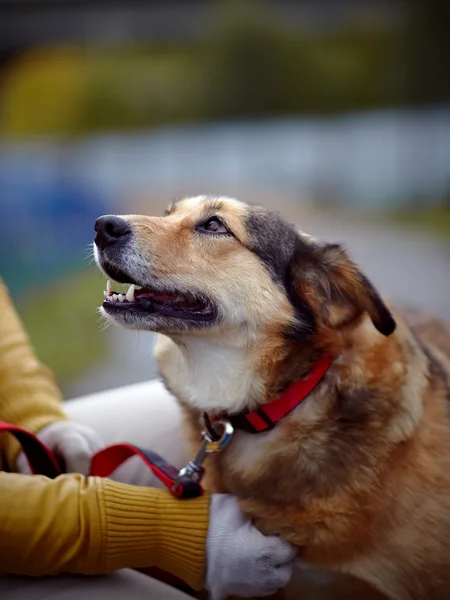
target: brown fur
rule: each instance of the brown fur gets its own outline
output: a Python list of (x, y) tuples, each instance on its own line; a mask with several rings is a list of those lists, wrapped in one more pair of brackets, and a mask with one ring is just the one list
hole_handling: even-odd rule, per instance
[[(292, 246), (279, 249), (274, 241), (273, 253), (281, 252), (277, 263), (271, 255), (267, 237), (271, 224), (258, 209), (223, 199), (215, 203), (214, 212), (225, 217), (235, 235), (235, 239), (199, 239), (191, 234), (199, 213), (211, 212), (211, 200), (190, 199), (174, 206), (167, 220), (144, 217), (128, 217), (140, 253), (148, 262), (152, 278), (199, 290), (223, 307), (223, 320), (209, 328), (184, 334), (165, 330), (159, 346), (159, 364), (167, 387), (177, 396), (186, 414), (187, 434), (196, 450), (201, 428), (202, 390), (207, 398), (209, 379), (191, 379), (191, 344), (224, 344), (215, 355), (211, 345), (210, 377), (219, 377), (227, 362), (220, 364), (224, 348), (243, 327), (232, 319), (243, 313), (248, 334), (245, 352), (245, 398), (239, 398), (230, 380), (218, 381), (220, 404), (209, 409), (212, 414), (235, 407), (240, 400), (246, 410), (272, 400), (294, 380), (304, 376), (319, 355), (329, 352), (336, 359), (320, 384), (301, 405), (270, 432), (254, 436), (238, 431), (225, 453), (208, 458), (206, 485), (210, 491), (227, 491), (238, 496), (242, 509), (264, 533), (280, 535), (299, 547), (302, 559), (312, 566), (341, 574), (325, 584), (312, 584), (300, 575), (296, 592), (284, 591), (284, 598), (314, 598), (315, 591), (328, 590), (329, 598), (371, 597), (348, 577), (357, 577), (388, 597), (403, 600), (444, 599), (450, 592), (450, 374), (450, 329), (431, 317), (423, 318), (417, 311), (393, 312), (396, 325), (386, 304), (340, 246), (333, 244), (323, 245), (300, 233)], [(283, 260), (290, 251), (288, 268)]]

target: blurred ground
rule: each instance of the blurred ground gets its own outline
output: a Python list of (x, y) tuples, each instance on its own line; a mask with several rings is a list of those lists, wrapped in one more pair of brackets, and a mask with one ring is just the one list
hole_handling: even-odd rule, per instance
[[(310, 233), (326, 240), (343, 242), (384, 296), (393, 301), (412, 303), (450, 321), (450, 243), (431, 234), (418, 233), (414, 230), (399, 228), (394, 224), (366, 219), (362, 222), (354, 218), (350, 212), (322, 211), (298, 203), (298, 199), (283, 192), (260, 193), (254, 190), (242, 190), (238, 196), (245, 200), (275, 207), (290, 219)], [(155, 340), (153, 334), (145, 332), (133, 332), (110, 328), (99, 334), (106, 337), (109, 354), (107, 364), (97, 364), (85, 372), (82, 378), (65, 388), (66, 398), (103, 389), (145, 380), (158, 376), (152, 352)], [(100, 277), (98, 285), (98, 300), (101, 302), (104, 279)]]

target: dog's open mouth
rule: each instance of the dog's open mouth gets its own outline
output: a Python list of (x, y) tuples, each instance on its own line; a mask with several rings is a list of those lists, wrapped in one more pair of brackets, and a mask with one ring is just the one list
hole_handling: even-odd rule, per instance
[(131, 284), (125, 294), (114, 291), (109, 279), (104, 293), (105, 299), (103, 303), (104, 309), (109, 313), (116, 311), (133, 311), (158, 316), (158, 315), (180, 319), (203, 320), (214, 320), (216, 312), (212, 303), (198, 294), (175, 292), (164, 292), (153, 290), (147, 287), (141, 287)]

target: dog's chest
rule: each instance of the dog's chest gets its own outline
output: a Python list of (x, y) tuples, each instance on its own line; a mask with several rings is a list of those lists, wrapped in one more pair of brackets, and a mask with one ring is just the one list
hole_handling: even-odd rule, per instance
[(236, 469), (243, 470), (251, 469), (264, 462), (264, 456), (275, 441), (277, 436), (277, 432), (273, 430), (256, 434), (251, 434), (239, 430), (235, 430), (232, 440), (222, 456), (223, 467), (231, 470)]
[(212, 492), (219, 492), (232, 493), (239, 497), (247, 497), (253, 495), (255, 480), (263, 480), (265, 467), (270, 469), (270, 458), (265, 459), (269, 454), (277, 434), (273, 431), (253, 435), (236, 429), (229, 444), (222, 452), (209, 456), (206, 465), (205, 488)]

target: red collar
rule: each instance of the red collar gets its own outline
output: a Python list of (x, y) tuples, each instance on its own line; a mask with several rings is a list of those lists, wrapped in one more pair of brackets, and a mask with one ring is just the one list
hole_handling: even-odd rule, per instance
[(273, 428), (277, 422), (283, 418), (302, 402), (319, 383), (331, 365), (333, 358), (327, 355), (320, 358), (314, 365), (307, 376), (303, 379), (292, 383), (289, 388), (274, 400), (266, 404), (260, 406), (260, 408), (251, 412), (244, 412), (227, 418), (236, 429), (244, 430), (250, 433), (257, 433), (269, 430)]

